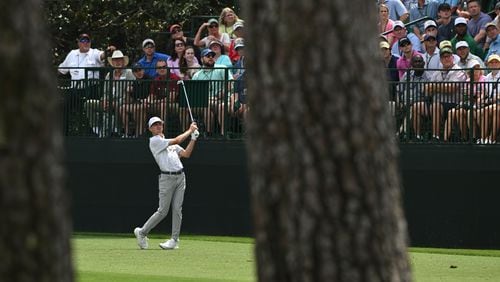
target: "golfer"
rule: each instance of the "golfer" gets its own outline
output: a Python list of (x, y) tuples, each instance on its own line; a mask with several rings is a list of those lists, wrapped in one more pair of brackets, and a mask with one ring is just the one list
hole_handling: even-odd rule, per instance
[[(158, 245), (163, 249), (177, 249), (179, 244), (179, 237), (182, 219), (182, 207), (186, 183), (182, 164), (179, 157), (189, 158), (193, 150), (195, 142), (199, 134), (197, 128), (196, 123), (191, 123), (190, 128), (183, 133), (172, 139), (166, 139), (163, 134), (164, 124), (162, 120), (158, 117), (152, 117), (148, 123), (149, 129), (153, 136), (150, 138), (149, 147), (161, 171), (159, 179), (159, 208), (146, 222), (142, 228), (137, 227), (134, 231), (140, 249), (148, 249), (148, 241), (147, 234), (159, 223), (165, 218), (168, 213), (171, 202), (172, 204), (172, 238)], [(178, 145), (191, 135), (191, 139), (188, 145), (185, 149)]]

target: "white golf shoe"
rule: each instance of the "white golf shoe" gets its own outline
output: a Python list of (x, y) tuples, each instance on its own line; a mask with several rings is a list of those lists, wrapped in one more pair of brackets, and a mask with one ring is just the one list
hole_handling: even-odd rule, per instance
[(176, 240), (172, 238), (168, 240), (163, 243), (160, 243), (159, 246), (163, 249), (178, 249), (179, 247), (179, 239)]
[(141, 250), (142, 249), (147, 249), (148, 247), (148, 239), (146, 236), (142, 235), (141, 231), (142, 229), (138, 227), (134, 229), (134, 234), (137, 240), (137, 243)]

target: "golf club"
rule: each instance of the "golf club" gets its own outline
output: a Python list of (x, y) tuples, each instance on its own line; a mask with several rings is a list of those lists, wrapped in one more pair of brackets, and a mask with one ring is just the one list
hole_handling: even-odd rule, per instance
[(177, 84), (180, 85), (182, 85), (183, 90), (186, 100), (187, 105), (191, 120), (191, 122), (195, 122), (193, 117), (189, 101), (187, 93), (184, 82), (183, 80), (178, 80)]

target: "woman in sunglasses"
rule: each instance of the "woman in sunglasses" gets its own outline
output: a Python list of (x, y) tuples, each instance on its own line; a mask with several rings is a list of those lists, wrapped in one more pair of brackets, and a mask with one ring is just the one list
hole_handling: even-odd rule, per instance
[[(199, 28), (196, 34), (194, 41), (195, 46), (203, 48), (209, 48), (210, 42), (214, 40), (218, 40), (223, 43), (224, 49), (228, 53), (231, 41), (229, 35), (226, 33), (221, 33), (219, 30), (219, 24), (216, 18), (210, 18), (207, 22), (202, 24)], [(207, 29), (207, 36), (201, 39), (201, 35), (205, 28)]]

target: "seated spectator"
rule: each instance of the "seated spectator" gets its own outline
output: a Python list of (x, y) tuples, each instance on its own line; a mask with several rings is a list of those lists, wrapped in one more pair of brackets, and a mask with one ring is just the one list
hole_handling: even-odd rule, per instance
[[(175, 48), (174, 44), (176, 39), (179, 39), (185, 42), (186, 46), (195, 46), (194, 43), (194, 38), (188, 37), (185, 36), (181, 25), (179, 24), (172, 24), (169, 29), (170, 35), (170, 39), (167, 44), (167, 49), (169, 53), (168, 55), (172, 56), (175, 51)], [(192, 49), (195, 51), (195, 55), (198, 60), (200, 57), (200, 49), (196, 47)]]
[[(223, 65), (219, 65), (215, 64), (215, 52), (209, 49), (205, 49), (201, 52), (203, 65), (202, 69), (195, 73), (192, 80), (206, 80), (210, 81), (209, 88), (209, 97), (210, 109), (205, 112), (204, 122), (206, 126), (206, 131), (211, 134), (214, 123), (213, 116), (216, 114), (222, 135), (224, 133), (224, 106), (228, 99), (228, 97), (225, 92), (227, 80), (226, 79), (226, 75), (229, 80), (233, 80), (232, 72)], [(230, 84), (226, 87), (230, 90)]]
[(393, 55), (397, 56), (401, 56), (401, 50), (398, 43), (399, 39), (406, 37), (407, 38), (411, 41), (412, 49), (418, 52), (421, 52), (422, 48), (421, 42), (420, 40), (415, 34), (411, 33), (407, 33), (406, 27), (405, 26), (403, 22), (399, 21), (395, 21), (394, 23), (394, 27), (393, 31), (394, 35), (394, 40), (397, 40), (395, 44), (393, 44), (391, 51)]
[(183, 65), (187, 63), (184, 62), (184, 55), (186, 47), (186, 45), (183, 39), (174, 39), (174, 44), (171, 46), (175, 49), (171, 51), (171, 56), (167, 61), (167, 65), (170, 69), (171, 79), (175, 80), (179, 80), (180, 78), (184, 76), (181, 72), (180, 67), (181, 61)]
[(148, 38), (143, 41), (142, 46), (145, 55), (137, 62), (144, 68), (147, 75), (152, 78), (157, 78), (158, 74), (155, 68), (159, 60), (167, 61), (171, 56), (155, 51), (155, 42), (151, 39)]
[[(410, 22), (415, 21), (426, 16), (435, 19), (437, 18), (438, 8), (438, 3), (434, 1), (418, 0), (417, 3), (417, 7), (413, 7), (413, 8), (409, 10)], [(416, 23), (413, 27), (413, 31), (419, 38), (423, 39), (424, 29), (424, 22), (421, 21)]]
[(147, 110), (149, 106), (147, 99), (150, 93), (151, 85), (151, 79), (140, 64), (136, 63), (132, 68), (132, 71), (136, 79), (132, 82), (132, 88), (128, 102), (122, 106), (121, 112), (124, 113), (122, 122), (125, 126), (125, 136), (130, 136), (129, 125), (129, 114), (135, 123), (135, 137), (145, 134), (146, 127), (145, 126), (147, 115)]
[(232, 64), (239, 60), (239, 56), (237, 51), (235, 50), (234, 46), (236, 45), (235, 41), (239, 38), (243, 39), (244, 33), (244, 26), (242, 22), (239, 22), (233, 25), (233, 31), (234, 39), (231, 40), (231, 42), (229, 50), (229, 56), (231, 60)]
[[(447, 47), (453, 50), (453, 47), (451, 41), (446, 40), (439, 42), (439, 49), (443, 49), (443, 48)], [(460, 58), (457, 54), (453, 54), (454, 62), (456, 64), (458, 64), (460, 60)], [(440, 68), (442, 68), (442, 65), (440, 65)]]
[[(385, 32), (392, 31), (393, 27), (394, 21), (389, 18), (389, 8), (387, 5), (383, 4), (379, 4), (379, 16), (378, 29), (380, 34), (384, 34)], [(385, 35), (387, 36), (387, 40), (391, 47), (394, 42), (394, 35), (392, 32)]]
[(410, 40), (408, 38), (404, 37), (399, 39), (398, 44), (400, 48), (402, 55), (397, 61), (397, 65), (399, 76), (400, 81), (406, 71), (410, 66), (410, 62), (413, 56), (418, 55), (423, 56), (420, 53), (412, 49), (412, 45)]
[(175, 112), (176, 108), (173, 104), (177, 102), (177, 96), (178, 96), (176, 80), (171, 80), (168, 74), (167, 65), (167, 61), (163, 60), (158, 60), (156, 66), (157, 75), (151, 85), (150, 94), (148, 98), (148, 103), (150, 106), (149, 110), (152, 115), (160, 116), (163, 120), (167, 120), (167, 114)]
[(481, 48), (479, 48), (473, 37), (467, 32), (467, 21), (466, 19), (462, 17), (458, 17), (455, 21), (455, 30), (456, 34), (454, 38), (450, 39), (454, 49), (456, 50), (456, 46), (457, 42), (462, 41), (466, 41), (471, 52), (479, 57), (483, 57), (483, 52)]
[[(487, 91), (485, 93), (477, 102), (477, 109), (476, 107), (477, 114), (472, 114), (475, 120), (475, 124), (479, 123), (480, 131), (480, 137), (476, 142), (480, 144), (492, 144), (496, 143), (497, 139), (498, 128), (500, 124), (500, 110), (498, 106), (499, 103), (498, 94), (500, 78), (500, 55), (496, 54), (492, 54), (487, 58), (488, 67), (492, 71), (485, 77)], [(478, 117), (482, 118), (482, 122), (478, 122)]]
[(492, 22), (496, 25), (499, 30), (500, 28), (499, 18), (500, 16), (500, 2), (497, 2), (495, 5), (495, 9), (494, 7), (495, 12), (495, 16)]
[(237, 23), (243, 23), (243, 19), (242, 21), (231, 8), (227, 7), (221, 11), (219, 18), (220, 27), (219, 25), (219, 33), (223, 34), (224, 33), (230, 35), (231, 39), (234, 39), (238, 37), (234, 35), (234, 25)]
[(440, 50), (440, 60), (443, 67), (441, 71), (435, 73), (431, 78), (431, 82), (437, 82), (428, 84), (424, 88), (425, 93), (432, 97), (432, 103), (430, 109), (430, 114), (432, 118), (432, 138), (436, 141), (440, 140), (441, 122), (446, 119), (449, 110), (456, 107), (462, 100), (463, 97), (462, 92), (463, 84), (458, 82), (465, 82), (467, 77), (464, 71), (457, 65), (453, 62), (453, 52), (451, 48), (446, 47)]
[(197, 58), (195, 56), (195, 50), (194, 52), (195, 47), (191, 46), (187, 46), (185, 50), (184, 61), (186, 65), (181, 65), (181, 71), (182, 77), (180, 77), (184, 80), (191, 79), (195, 73), (199, 70), (200, 65)]
[[(479, 61), (473, 59), (468, 62), (467, 68), (472, 70), (467, 70), (467, 82), (473, 81), (472, 84), (472, 89), (470, 89), (471, 83), (464, 84), (464, 99), (457, 108), (450, 109), (450, 113), (445, 125), (444, 134), (444, 141), (448, 141), (450, 137), (453, 125), (456, 121), (460, 130), (461, 137), (461, 141), (465, 141), (467, 138), (467, 127), (468, 121), (467, 117), (471, 115), (473, 110), (476, 106), (476, 102), (479, 101), (484, 94), (484, 85), (485, 77), (482, 70)], [(475, 138), (475, 133), (473, 129), (472, 137)], [(470, 77), (472, 71), (473, 77)], [(468, 96), (472, 94), (472, 97)]]
[(223, 46), (221, 42), (217, 40), (213, 40), (209, 45), (209, 49), (213, 51), (216, 55), (215, 56), (216, 64), (223, 65), (231, 69), (233, 65), (230, 58), (226, 55), (225, 55)]
[(468, 43), (465, 41), (460, 41), (456, 43), (456, 52), (460, 59), (458, 63), (458, 66), (462, 68), (468, 68), (469, 63), (472, 59), (473, 60), (480, 62), (481, 68), (486, 68), (485, 67), (484, 63), (480, 57), (470, 53), (470, 49)]
[(438, 25), (438, 32), (437, 39), (439, 43), (445, 40), (451, 40), (455, 35), (454, 29), (456, 16), (452, 16), (452, 10), (449, 3), (442, 2), (438, 7), (438, 17), (439, 17), (437, 21)]
[(492, 22), (491, 22), (486, 25), (486, 29), (487, 39), (484, 46), (485, 48), (486, 54), (485, 58), (489, 58), (491, 54), (499, 54), (500, 56), (500, 38), (498, 35), (498, 28), (496, 24)]
[[(219, 24), (216, 19), (212, 18), (207, 21), (200, 26), (196, 34), (194, 41), (194, 45), (203, 48), (209, 48), (209, 44), (214, 40), (219, 40), (223, 45), (225, 51), (229, 51), (229, 47), (231, 42), (229, 35), (226, 33), (220, 33), (219, 28)], [(201, 35), (205, 28), (208, 30), (208, 35), (200, 40)]]
[(455, 15), (459, 6), (459, 0), (437, 0), (437, 1), (440, 6), (446, 4), (448, 7), (449, 5), (450, 14)]
[(100, 137), (108, 136), (114, 134), (121, 135), (121, 130), (119, 130), (117, 115), (121, 118), (124, 113), (120, 111), (123, 104), (127, 103), (127, 97), (129, 97), (131, 89), (131, 81), (136, 79), (135, 77), (130, 69), (125, 68), (129, 62), (128, 56), (124, 56), (122, 52), (118, 50), (113, 52), (112, 57), (108, 57), (108, 61), (113, 70), (112, 72), (107, 74), (105, 78), (104, 95), (101, 99), (90, 99), (85, 102), (85, 108), (89, 116), (89, 122), (95, 134)]
[(425, 64), (424, 67), (426, 69), (430, 69), (429, 72), (431, 76), (436, 70), (441, 68), (441, 64), (439, 58), (439, 50), (437, 47), (437, 41), (435, 36), (434, 35), (426, 34), (424, 37), (424, 44), (426, 52), (423, 55)]
[(435, 37), (437, 40), (438, 31), (437, 26), (434, 20), (426, 20), (424, 24), (424, 33), (422, 36), (422, 40), (424, 40), (424, 36), (427, 35), (431, 35)]

